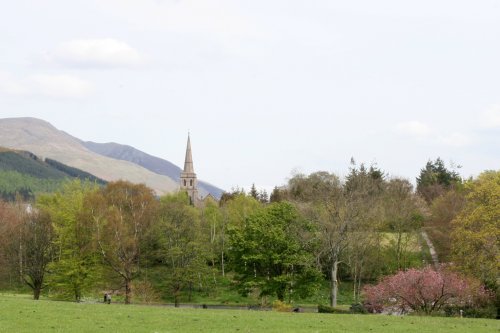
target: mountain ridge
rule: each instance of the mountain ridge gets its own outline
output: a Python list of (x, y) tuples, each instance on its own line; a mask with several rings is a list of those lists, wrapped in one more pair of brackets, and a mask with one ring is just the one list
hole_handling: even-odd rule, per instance
[[(118, 159), (97, 153), (86, 147), (81, 140), (55, 127), (47, 121), (31, 117), (7, 118), (0, 119), (0, 145), (6, 148), (29, 151), (43, 159), (48, 158), (64, 164), (87, 172), (106, 181), (113, 181), (122, 179), (137, 183), (143, 183), (154, 190), (159, 195), (176, 191), (179, 187), (177, 180), (169, 176), (152, 171), (137, 163), (124, 159)], [(127, 145), (139, 155), (153, 156)], [(172, 170), (176, 169), (174, 163), (162, 160), (172, 166)], [(214, 188), (222, 193), (221, 189)], [(213, 196), (218, 196), (216, 191)], [(121, 146), (125, 145), (115, 144)]]

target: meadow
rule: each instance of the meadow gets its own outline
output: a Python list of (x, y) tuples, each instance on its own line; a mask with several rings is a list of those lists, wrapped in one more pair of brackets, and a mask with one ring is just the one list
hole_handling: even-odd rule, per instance
[(489, 332), (500, 332), (500, 320), (407, 316), (365, 315), (303, 313), (287, 313), (268, 311), (240, 310), (222, 310), (175, 308), (160, 306), (132, 305), (92, 303), (79, 303), (42, 300), (34, 301), (26, 295), (5, 295), (0, 295), (0, 332), (118, 332), (122, 333), (131, 332), (347, 332), (403, 332), (408, 333), (417, 332), (421, 333), (430, 332)]

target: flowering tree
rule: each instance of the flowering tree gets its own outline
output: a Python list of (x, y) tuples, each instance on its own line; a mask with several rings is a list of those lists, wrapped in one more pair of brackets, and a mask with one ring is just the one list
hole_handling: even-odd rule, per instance
[(430, 266), (420, 269), (410, 269), (406, 271), (400, 271), (394, 275), (385, 277), (381, 282), (373, 286), (368, 286), (364, 289), (365, 301), (365, 305), (370, 312), (381, 312), (386, 309), (397, 310), (403, 313), (410, 311), (421, 312), (428, 314), (439, 311), (445, 306), (468, 307), (473, 307), (478, 305), (489, 299), (490, 295), (478, 281), (473, 279), (463, 277), (454, 272), (450, 271), (443, 267), (438, 270), (434, 270)]

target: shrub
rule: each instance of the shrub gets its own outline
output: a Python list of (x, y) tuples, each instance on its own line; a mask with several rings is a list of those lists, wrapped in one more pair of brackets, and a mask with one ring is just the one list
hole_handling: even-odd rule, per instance
[(279, 300), (275, 300), (272, 305), (272, 307), (274, 311), (283, 312), (291, 312), (292, 310), (292, 306), (283, 302)]
[(349, 313), (349, 311), (338, 308), (333, 307), (326, 305), (319, 304), (318, 307), (318, 313), (331, 313), (344, 314)]
[(160, 299), (159, 293), (158, 293), (150, 282), (146, 281), (133, 281), (132, 288), (133, 298), (135, 302), (146, 304), (159, 303)]
[(368, 312), (368, 310), (362, 305), (364, 304), (356, 303), (351, 305), (349, 310), (350, 310), (351, 313), (360, 314), (367, 314)]

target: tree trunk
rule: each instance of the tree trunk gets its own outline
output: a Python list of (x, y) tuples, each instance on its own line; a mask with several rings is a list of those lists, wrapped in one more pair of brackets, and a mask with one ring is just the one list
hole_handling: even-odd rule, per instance
[(222, 275), (224, 278), (225, 274), (225, 269), (224, 254), (224, 248), (221, 252), (221, 265)]
[(330, 300), (330, 306), (335, 307), (337, 306), (337, 302), (338, 284), (337, 280), (338, 264), (338, 260), (335, 259), (331, 268), (331, 288), (330, 293), (331, 291)]
[(125, 282), (125, 304), (130, 304), (131, 300), (131, 281), (130, 279), (126, 279)]
[(39, 299), (41, 292), (41, 287), (39, 286), (35, 286), (35, 288), (33, 290), (33, 296), (34, 300), (39, 300)]

